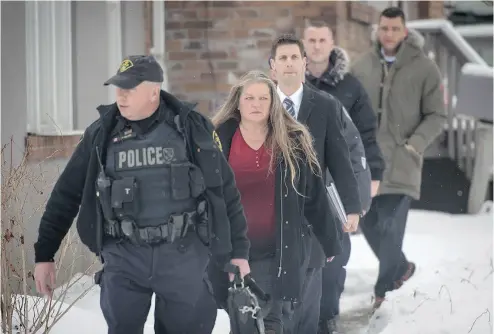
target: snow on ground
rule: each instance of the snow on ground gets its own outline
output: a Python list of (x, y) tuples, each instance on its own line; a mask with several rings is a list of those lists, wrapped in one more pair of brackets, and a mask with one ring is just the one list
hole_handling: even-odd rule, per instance
[[(377, 261), (362, 235), (352, 236), (352, 255), (347, 270), (346, 288), (341, 303), (341, 320), (345, 334), (459, 334), (467, 333), (476, 334), (492, 333), (491, 317), (493, 296), (493, 225), (492, 213), (476, 215), (457, 215), (411, 210), (404, 245), (405, 253), (409, 260), (416, 262), (417, 270), (413, 278), (400, 289), (388, 294), (380, 309), (372, 317), (370, 310), (374, 282), (377, 276)], [(95, 285), (55, 326), (51, 334), (106, 334), (107, 328), (99, 307), (99, 289)], [(226, 313), (220, 309), (213, 334), (229, 334), (229, 322)], [(74, 287), (64, 302), (71, 303), (87, 286), (92, 284), (92, 277), (87, 277)], [(153, 334), (153, 304), (143, 333)]]
[(341, 318), (345, 334), (408, 334), (458, 334), (462, 333), (481, 334), (492, 333), (491, 314), (493, 310), (493, 218), (492, 213), (477, 215), (451, 215), (440, 213), (411, 210), (404, 243), (404, 251), (408, 259), (417, 263), (417, 270), (414, 276), (400, 289), (387, 294), (386, 300), (378, 311), (369, 320), (373, 285), (377, 277), (377, 261), (362, 235), (352, 236), (352, 255), (348, 266), (346, 287), (342, 300)]

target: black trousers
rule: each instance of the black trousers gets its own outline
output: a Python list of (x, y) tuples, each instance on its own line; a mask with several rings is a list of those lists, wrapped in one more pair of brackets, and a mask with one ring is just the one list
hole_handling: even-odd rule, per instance
[(322, 269), (322, 293), (320, 311), (320, 320), (324, 320), (326, 321), (331, 319), (338, 315), (340, 311), (339, 307), (341, 294), (343, 294), (346, 277), (346, 268), (345, 268), (349, 261), (351, 252), (351, 242), (349, 233), (344, 233), (342, 245), (342, 254), (337, 256)]
[(284, 334), (317, 334), (318, 330), (318, 325), (322, 287), (322, 268), (309, 268), (304, 281), (303, 289), (302, 302), (294, 305), (294, 310), (288, 313), (288, 309), (284, 309)]
[(379, 261), (379, 273), (377, 281), (375, 285), (375, 293), (376, 297), (384, 297), (386, 292), (394, 290), (394, 283), (404, 275), (408, 268), (408, 261), (402, 250), (407, 218), (411, 203), (411, 197), (404, 195), (387, 194), (374, 197), (371, 207), (369, 211), (360, 225), (363, 233), (369, 245)]
[(149, 311), (153, 292), (156, 296), (155, 309), (155, 334), (210, 334), (214, 328), (217, 312), (206, 270), (209, 259), (209, 252), (194, 233), (190, 233), (187, 237), (169, 244), (135, 246), (127, 242), (118, 243), (114, 241), (106, 242), (101, 253), (105, 264), (96, 282), (101, 286), (100, 304), (103, 314), (108, 325), (108, 334), (142, 334)]

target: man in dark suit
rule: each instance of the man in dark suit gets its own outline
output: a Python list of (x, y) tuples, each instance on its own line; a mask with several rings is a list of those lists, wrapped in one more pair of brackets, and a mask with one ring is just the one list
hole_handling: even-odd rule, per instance
[[(306, 67), (306, 61), (303, 43), (292, 35), (285, 35), (278, 38), (272, 45), (270, 64), (272, 73), (278, 84), (277, 92), (286, 109), (299, 121), (307, 126), (315, 140), (314, 145), (323, 171), (330, 170), (326, 177), (333, 177), (347, 215), (347, 222), (343, 230), (349, 232), (356, 230), (362, 210), (358, 184), (353, 172), (348, 145), (344, 138), (341, 120), (337, 115), (341, 114), (342, 104), (330, 95), (303, 84)], [(317, 334), (322, 284), (322, 269), (327, 261), (318, 242), (314, 241), (311, 254), (311, 267), (308, 271), (304, 286), (304, 293), (303, 300), (295, 305), (293, 318), (285, 317), (284, 322), (285, 334), (292, 333)]]
[[(358, 135), (362, 141), (363, 150), (357, 155), (352, 154), (354, 165), (354, 171), (358, 178), (361, 194), (361, 199), (364, 210), (368, 212), (371, 206), (372, 197), (376, 196), (384, 171), (385, 163), (380, 149), (377, 143), (377, 117), (372, 107), (371, 102), (363, 86), (356, 77), (350, 73), (350, 58), (344, 49), (334, 45), (333, 33), (329, 25), (322, 21), (307, 21), (303, 36), (304, 47), (307, 53), (308, 63), (305, 75), (306, 83), (330, 94), (339, 100), (345, 107), (356, 129), (358, 134), (349, 134), (354, 138)], [(346, 277), (346, 266), (349, 262), (351, 250), (351, 242), (349, 234), (345, 232), (343, 240), (343, 252), (323, 269), (323, 281), (320, 318), (320, 334), (338, 332), (339, 312), (339, 301), (344, 288)], [(366, 172), (370, 172), (369, 179), (364, 185), (358, 177), (363, 175), (361, 162)]]

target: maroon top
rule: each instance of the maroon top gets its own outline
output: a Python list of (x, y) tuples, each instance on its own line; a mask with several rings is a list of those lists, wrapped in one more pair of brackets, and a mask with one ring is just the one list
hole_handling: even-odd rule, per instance
[(271, 157), (269, 152), (264, 145), (257, 150), (252, 149), (245, 141), (239, 129), (237, 129), (232, 139), (231, 147), (229, 157), (229, 163), (234, 173), (236, 184), (241, 196), (241, 202), (243, 206), (247, 221), (248, 227), (248, 236), (251, 242), (251, 248), (250, 259), (253, 260), (274, 255), (276, 247), (275, 196), (275, 181), (274, 172), (269, 174), (269, 166)]

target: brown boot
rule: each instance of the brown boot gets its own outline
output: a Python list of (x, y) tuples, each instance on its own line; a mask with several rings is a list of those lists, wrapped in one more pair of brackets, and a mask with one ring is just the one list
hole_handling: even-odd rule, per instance
[(375, 296), (374, 301), (373, 308), (373, 312), (379, 308), (384, 301), (386, 299), (383, 297), (379, 297)]
[(416, 270), (416, 266), (415, 263), (409, 261), (407, 270), (405, 273), (400, 279), (394, 282), (394, 288), (397, 289), (398, 289), (407, 281), (413, 276)]

